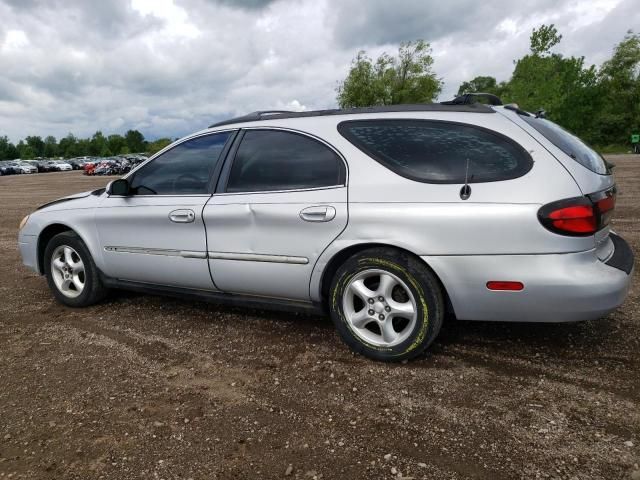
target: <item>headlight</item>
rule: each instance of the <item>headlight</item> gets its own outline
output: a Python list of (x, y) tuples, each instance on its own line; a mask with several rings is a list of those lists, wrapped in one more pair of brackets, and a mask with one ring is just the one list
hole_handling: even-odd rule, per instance
[(23, 230), (22, 229), (25, 225), (27, 222), (29, 218), (29, 215), (28, 215), (24, 217), (20, 223), (19, 228), (19, 230)]

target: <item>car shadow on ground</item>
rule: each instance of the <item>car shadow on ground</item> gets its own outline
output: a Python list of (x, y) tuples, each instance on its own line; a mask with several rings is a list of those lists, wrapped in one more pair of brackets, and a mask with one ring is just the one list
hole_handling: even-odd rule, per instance
[[(579, 357), (592, 355), (595, 349), (609, 341), (620, 326), (609, 316), (601, 319), (590, 321), (563, 323), (529, 322), (524, 323), (516, 322), (467, 321), (450, 318), (446, 319), (439, 335), (425, 356), (442, 354), (450, 347), (496, 348), (521, 357), (534, 357), (542, 352), (555, 357)], [(328, 315), (316, 315), (303, 312), (268, 310), (250, 307), (234, 306), (162, 296), (158, 296), (121, 290), (112, 292), (104, 304), (111, 308), (126, 308), (126, 304), (142, 302), (161, 305), (164, 312), (179, 315), (187, 309), (189, 321), (200, 323), (204, 326), (218, 318), (236, 316), (287, 325), (286, 331), (300, 334), (313, 329), (327, 332), (327, 342), (335, 341), (333, 323)]]

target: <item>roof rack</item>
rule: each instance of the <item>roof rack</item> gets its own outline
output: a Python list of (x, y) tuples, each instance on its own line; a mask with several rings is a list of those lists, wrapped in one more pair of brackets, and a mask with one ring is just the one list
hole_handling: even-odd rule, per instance
[(503, 105), (502, 100), (498, 96), (488, 93), (475, 92), (471, 93), (466, 93), (453, 99), (452, 101), (442, 102), (442, 104), (451, 105), (470, 105), (478, 103), (476, 99), (482, 98), (487, 99), (490, 105), (495, 106), (499, 106)]
[(208, 127), (211, 128), (232, 124), (250, 122), (271, 119), (279, 119), (323, 116), (346, 115), (368, 113), (403, 112), (433, 111), (450, 112), (487, 113), (496, 113), (493, 109), (484, 104), (472, 102), (463, 103), (441, 102), (443, 103), (423, 104), (407, 104), (364, 107), (341, 109), (334, 109), (298, 112), (275, 110), (256, 111), (243, 116), (233, 118), (215, 123)]

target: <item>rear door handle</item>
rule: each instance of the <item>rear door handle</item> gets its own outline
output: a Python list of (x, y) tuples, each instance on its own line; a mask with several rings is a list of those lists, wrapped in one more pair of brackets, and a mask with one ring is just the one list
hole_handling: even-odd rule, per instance
[(334, 219), (336, 215), (336, 209), (331, 206), (312, 206), (302, 209), (299, 214), (301, 219), (310, 222), (326, 222), (330, 221)]
[(177, 223), (190, 223), (194, 222), (195, 218), (195, 211), (188, 209), (179, 209), (173, 211), (169, 213), (169, 218), (172, 222)]

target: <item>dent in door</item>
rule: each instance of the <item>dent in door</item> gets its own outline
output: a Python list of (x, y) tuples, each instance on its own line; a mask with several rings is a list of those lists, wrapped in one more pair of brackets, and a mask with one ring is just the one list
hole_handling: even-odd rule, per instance
[[(261, 203), (254, 193), (251, 203), (207, 204), (204, 214), (207, 225), (208, 247), (212, 275), (216, 285), (223, 291), (300, 300), (309, 300), (309, 283), (313, 267), (320, 253), (333, 241), (346, 225), (347, 211), (346, 203), (326, 202), (326, 195), (321, 192), (296, 192), (296, 203)], [(333, 218), (329, 221), (308, 221), (301, 218), (300, 212), (311, 206), (331, 207), (327, 210)], [(346, 191), (333, 190), (332, 194), (346, 197)], [(230, 201), (230, 197), (214, 197), (215, 201)], [(307, 195), (311, 201), (304, 201)]]

